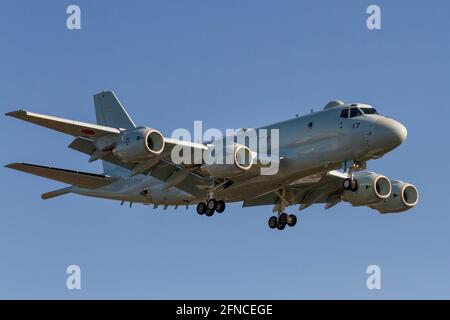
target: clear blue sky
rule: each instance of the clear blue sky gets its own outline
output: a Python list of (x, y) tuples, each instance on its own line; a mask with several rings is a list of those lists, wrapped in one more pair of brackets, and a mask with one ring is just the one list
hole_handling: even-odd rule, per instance
[[(241, 209), (239, 204), (229, 205), (226, 213), (209, 218), (197, 216), (194, 208), (163, 211), (140, 205), (129, 208), (116, 202), (69, 195), (46, 201), (40, 200), (40, 193), (64, 186), (59, 183), (1, 168), (0, 253), (0, 298), (209, 298), (450, 298), (450, 213), (448, 204), (449, 156), (448, 134), (450, 110), (450, 5), (448, 1), (254, 1), (0, 1), (0, 105), (2, 113), (22, 107), (38, 112), (91, 122), (95, 121), (92, 94), (105, 89), (114, 89), (138, 124), (155, 127), (167, 135), (179, 127), (192, 128), (193, 120), (204, 120), (204, 126), (220, 128), (254, 127), (289, 118), (319, 108), (332, 99), (372, 104), (383, 113), (401, 121), (408, 129), (408, 140), (395, 151), (369, 164), (368, 169), (416, 184), (420, 191), (420, 205), (405, 214), (382, 216), (369, 209), (341, 204), (326, 211), (318, 204), (299, 214), (299, 225), (283, 232), (268, 230), (266, 223), (272, 207)], [(87, 157), (67, 148), (72, 138), (1, 115), (1, 164), (20, 161), (95, 172), (101, 172), (101, 163), (87, 164)], [(78, 264), (82, 271), (82, 291), (70, 291), (65, 288), (66, 266)], [(373, 3), (380, 5), (382, 12), (382, 31), (369, 31), (366, 27), (366, 7)], [(77, 3), (82, 9), (82, 30), (66, 30), (66, 6)], [(378, 264), (382, 271), (382, 290), (369, 291), (366, 287), (366, 266)]]

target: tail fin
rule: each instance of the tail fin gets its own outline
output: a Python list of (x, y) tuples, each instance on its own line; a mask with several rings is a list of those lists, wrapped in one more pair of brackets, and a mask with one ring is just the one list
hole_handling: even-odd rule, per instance
[(111, 127), (116, 128), (121, 128), (128, 129), (135, 128), (136, 126), (116, 96), (112, 91), (105, 91), (94, 95), (94, 101), (96, 113), (97, 124)]
[[(95, 107), (97, 124), (110, 127), (117, 128), (131, 129), (136, 127), (136, 126), (115, 94), (111, 91), (104, 91), (94, 95), (94, 103)], [(105, 174), (114, 172), (117, 174), (120, 172), (128, 172), (129, 170), (110, 163), (105, 161), (102, 161)]]

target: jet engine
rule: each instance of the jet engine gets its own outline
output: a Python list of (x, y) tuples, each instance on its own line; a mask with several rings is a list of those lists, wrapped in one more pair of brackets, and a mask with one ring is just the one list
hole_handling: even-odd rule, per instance
[(246, 146), (234, 143), (223, 147), (221, 155), (214, 145), (209, 151), (210, 153), (209, 161), (201, 167), (202, 170), (213, 177), (232, 177), (240, 174), (250, 169), (254, 162), (254, 156), (251, 150)]
[(349, 202), (354, 206), (372, 205), (386, 199), (390, 196), (391, 192), (391, 183), (389, 179), (382, 175), (371, 172), (360, 172), (354, 174), (353, 178), (356, 180), (358, 187), (356, 191), (345, 191), (342, 197), (345, 200)]
[(419, 196), (417, 188), (414, 185), (400, 181), (391, 181), (392, 187), (392, 191), (390, 196), (386, 199), (370, 207), (377, 210), (382, 214), (391, 213), (396, 213), (400, 212), (405, 211), (414, 207), (418, 202)]
[(164, 138), (161, 133), (154, 129), (145, 127), (137, 127), (139, 128), (123, 131), (121, 134), (115, 146), (112, 151), (114, 155), (123, 161), (128, 162), (141, 162), (152, 158), (160, 154), (163, 150), (165, 145)]

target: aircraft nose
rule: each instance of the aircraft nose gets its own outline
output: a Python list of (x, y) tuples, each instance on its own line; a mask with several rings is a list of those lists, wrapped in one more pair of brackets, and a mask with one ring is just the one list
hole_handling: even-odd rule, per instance
[(392, 119), (386, 118), (379, 118), (374, 124), (373, 133), (374, 143), (374, 147), (378, 149), (391, 150), (395, 148), (401, 144), (405, 140), (407, 136), (407, 129), (399, 122)]

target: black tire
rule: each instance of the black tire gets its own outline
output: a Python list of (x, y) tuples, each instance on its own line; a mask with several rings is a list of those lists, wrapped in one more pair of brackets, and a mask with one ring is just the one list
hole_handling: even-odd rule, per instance
[(198, 202), (197, 209), (197, 213), (200, 215), (202, 215), (206, 213), (206, 208), (207, 210), (206, 204), (202, 202), (200, 202), (199, 204)]
[(295, 226), (297, 222), (297, 218), (296, 215), (290, 214), (288, 217), (287, 222), (288, 226), (293, 227)]
[(273, 229), (277, 228), (278, 222), (278, 218), (275, 216), (273, 216), (269, 218), (268, 223), (269, 228)]
[(206, 208), (205, 215), (209, 217), (213, 216), (213, 215), (215, 211), (215, 209), (212, 209), (212, 210), (208, 208)]
[(347, 178), (343, 180), (342, 185), (344, 190), (351, 190), (352, 184), (351, 179)]
[(215, 210), (219, 213), (225, 212), (224, 211), (226, 207), (226, 205), (224, 201), (220, 200), (218, 200), (217, 203), (216, 208)]
[(286, 225), (286, 223), (281, 223), (283, 222), (278, 221), (277, 225), (277, 229), (280, 230), (281, 230), (285, 229)]
[(352, 186), (350, 190), (353, 192), (356, 192), (357, 191), (359, 186), (357, 181), (355, 180), (353, 180), (353, 182)]
[(279, 224), (280, 223), (285, 224), (287, 223), (288, 215), (285, 213), (281, 213), (278, 219)]
[(217, 201), (215, 199), (212, 199), (208, 200), (208, 201), (206, 205), (209, 210), (215, 211), (215, 210), (217, 206)]

